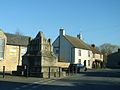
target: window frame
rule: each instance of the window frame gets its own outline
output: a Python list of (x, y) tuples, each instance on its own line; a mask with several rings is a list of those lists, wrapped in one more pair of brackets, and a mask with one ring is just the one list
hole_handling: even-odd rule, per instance
[(0, 60), (4, 59), (5, 46), (5, 38), (1, 38), (0, 36), (0, 40), (4, 40), (3, 41), (2, 45), (1, 43), (0, 46), (2, 49), (1, 48), (2, 52), (1, 50), (0, 52), (2, 55), (1, 56), (3, 57), (0, 57)]
[(78, 56), (81, 56), (81, 50), (79, 48), (78, 52)]
[(90, 60), (88, 60), (88, 66), (90, 66)]
[(90, 51), (88, 51), (88, 57), (90, 57)]

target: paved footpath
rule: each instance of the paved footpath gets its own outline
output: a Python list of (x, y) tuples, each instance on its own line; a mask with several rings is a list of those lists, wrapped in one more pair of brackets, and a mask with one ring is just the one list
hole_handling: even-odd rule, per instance
[(0, 90), (67, 90), (65, 89), (74, 90), (120, 90), (120, 69), (116, 69), (114, 70), (110, 69), (107, 69), (103, 70), (89, 70), (86, 72), (81, 72), (80, 74), (76, 74), (68, 77), (62, 78), (49, 79), (33, 78), (17, 77), (6, 77), (5, 79), (1, 78), (0, 79)]

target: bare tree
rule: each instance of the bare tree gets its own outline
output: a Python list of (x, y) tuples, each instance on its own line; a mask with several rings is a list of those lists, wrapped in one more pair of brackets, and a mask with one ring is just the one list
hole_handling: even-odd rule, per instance
[(102, 52), (104, 57), (103, 58), (103, 63), (104, 69), (106, 67), (107, 61), (107, 56), (112, 53), (116, 52), (118, 49), (119, 48), (120, 48), (119, 46), (110, 44), (111, 43), (105, 43), (103, 44), (98, 47), (101, 52)]
[(120, 48), (119, 46), (110, 44), (111, 43), (105, 43), (101, 45), (100, 44), (99, 49), (103, 54), (107, 54), (108, 55), (117, 51), (118, 49), (119, 48)]

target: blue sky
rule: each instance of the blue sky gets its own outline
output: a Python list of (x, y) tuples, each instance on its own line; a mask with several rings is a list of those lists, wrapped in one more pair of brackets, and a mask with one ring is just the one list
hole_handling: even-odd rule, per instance
[(0, 28), (4, 31), (10, 33), (14, 33), (18, 30), (25, 35), (30, 35), (28, 36), (34, 37), (39, 31), (43, 31), (46, 37), (48, 38), (52, 38), (53, 42), (58, 35), (59, 33), (59, 28), (63, 27), (65, 29), (66, 33), (70, 35), (75, 36), (80, 32), (82, 32), (84, 40), (89, 44), (94, 43), (98, 46), (104, 43), (108, 43), (120, 45), (120, 0), (0, 0)]

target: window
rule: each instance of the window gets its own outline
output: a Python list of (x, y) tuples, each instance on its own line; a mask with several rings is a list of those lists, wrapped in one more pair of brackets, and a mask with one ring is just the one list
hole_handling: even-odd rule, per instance
[(3, 59), (4, 57), (4, 52), (5, 40), (2, 38), (0, 38), (0, 59)]
[(56, 50), (56, 54), (59, 54), (59, 50)]
[(90, 66), (90, 60), (88, 60), (88, 66)]
[(78, 59), (78, 63), (81, 64), (81, 59)]
[(90, 51), (88, 51), (88, 57), (90, 57)]
[(78, 56), (81, 56), (81, 50), (78, 50)]

